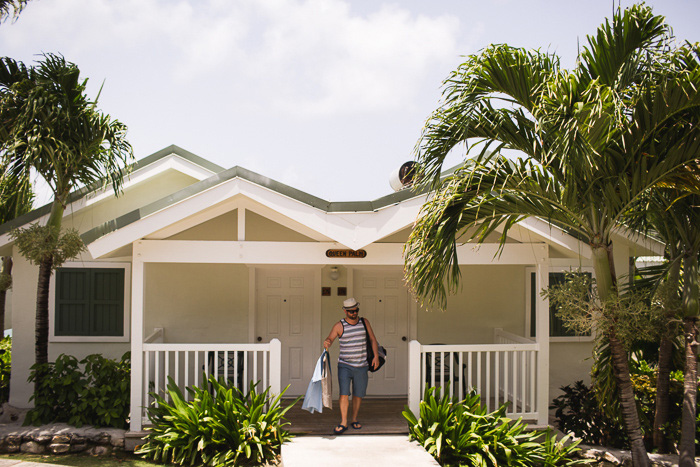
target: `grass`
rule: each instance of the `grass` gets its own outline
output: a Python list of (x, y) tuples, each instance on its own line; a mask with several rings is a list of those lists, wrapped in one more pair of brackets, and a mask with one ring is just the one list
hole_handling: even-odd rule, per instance
[(144, 460), (130, 453), (125, 453), (121, 452), (110, 456), (98, 457), (77, 454), (55, 455), (10, 454), (6, 454), (0, 455), (0, 459), (5, 459), (20, 460), (30, 462), (56, 464), (55, 465), (85, 467), (98, 465), (101, 467), (151, 467), (155, 465), (163, 465)]

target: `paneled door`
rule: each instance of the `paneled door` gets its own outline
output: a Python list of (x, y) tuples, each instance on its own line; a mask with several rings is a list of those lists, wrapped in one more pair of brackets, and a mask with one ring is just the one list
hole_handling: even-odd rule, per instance
[(256, 325), (258, 341), (267, 342), (274, 338), (280, 339), (282, 347), (282, 386), (291, 385), (284, 395), (304, 395), (313, 372), (318, 355), (311, 355), (314, 349), (318, 350), (321, 344), (313, 340), (313, 271), (298, 269), (258, 269), (256, 275), (256, 304), (257, 310)]
[(355, 297), (360, 303), (360, 315), (368, 319), (380, 344), (386, 348), (388, 355), (387, 362), (383, 368), (375, 373), (370, 373), (370, 381), (368, 389), (368, 395), (407, 395), (408, 351), (408, 291), (404, 284), (402, 271), (384, 271), (356, 270), (354, 278)]

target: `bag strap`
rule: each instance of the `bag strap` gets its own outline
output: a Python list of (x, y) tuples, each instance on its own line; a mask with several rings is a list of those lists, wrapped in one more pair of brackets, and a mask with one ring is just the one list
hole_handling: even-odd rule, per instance
[(359, 318), (359, 319), (362, 323), (366, 333), (368, 345), (370, 342), (369, 335), (367, 327), (365, 323), (364, 318)]

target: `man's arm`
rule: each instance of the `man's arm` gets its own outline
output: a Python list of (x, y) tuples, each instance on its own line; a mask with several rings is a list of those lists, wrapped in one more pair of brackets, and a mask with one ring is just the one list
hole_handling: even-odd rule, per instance
[(372, 368), (378, 368), (379, 364), (378, 351), (378, 344), (376, 338), (369, 322), (366, 318), (363, 318), (366, 327), (370, 338), (371, 344), (373, 350), (374, 356), (372, 363)]
[(333, 341), (341, 335), (342, 331), (342, 324), (338, 321), (333, 327), (330, 332), (327, 338), (324, 340), (323, 345), (326, 350), (332, 345)]

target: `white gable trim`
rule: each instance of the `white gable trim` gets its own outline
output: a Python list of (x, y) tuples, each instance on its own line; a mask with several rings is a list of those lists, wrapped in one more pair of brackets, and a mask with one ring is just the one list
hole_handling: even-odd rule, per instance
[[(173, 153), (148, 165), (129, 174), (124, 184), (124, 191), (130, 187), (143, 182), (168, 170), (174, 170), (194, 178), (200, 181), (212, 176), (214, 173)], [(103, 200), (113, 196), (113, 191), (110, 186), (99, 189), (76, 202), (77, 203), (82, 201), (84, 205), (79, 208), (90, 206)]]
[(646, 236), (639, 234), (635, 234), (626, 229), (620, 227), (612, 228), (612, 234), (618, 237), (629, 244), (631, 249), (634, 251), (636, 246), (644, 250), (641, 255), (637, 251), (629, 256), (663, 256), (665, 252), (665, 244), (652, 237)]
[(549, 243), (573, 253), (577, 256), (581, 256), (587, 259), (591, 259), (592, 251), (589, 245), (575, 238), (559, 228), (538, 218), (530, 217), (519, 222), (518, 225), (545, 239)]
[(92, 242), (88, 248), (93, 257), (97, 258), (175, 224), (184, 219), (203, 211), (202, 206), (218, 206), (238, 195), (242, 195), (297, 223), (306, 227), (351, 249), (360, 249), (413, 223), (425, 199), (425, 194), (372, 212), (347, 213), (329, 213), (241, 178), (235, 177), (154, 213), (106, 235)]
[(333, 241), (329, 238), (324, 236), (302, 224), (291, 219), (243, 195), (239, 194), (220, 204), (202, 211), (143, 238), (153, 240), (165, 239), (229, 212), (238, 209), (239, 240), (244, 240), (245, 224), (245, 212), (250, 211), (267, 218), (283, 226), (317, 241)]

